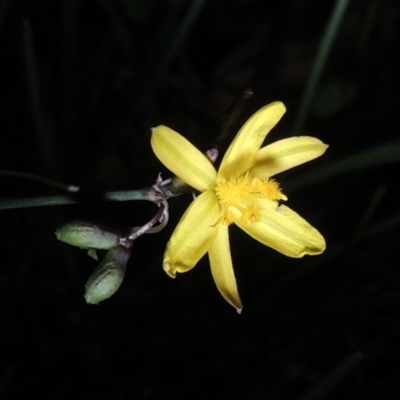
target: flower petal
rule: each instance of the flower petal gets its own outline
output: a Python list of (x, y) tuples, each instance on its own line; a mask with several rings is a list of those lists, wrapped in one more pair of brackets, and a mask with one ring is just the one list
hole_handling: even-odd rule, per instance
[(260, 148), (266, 136), (281, 118), (286, 110), (285, 106), (280, 102), (274, 102), (263, 107), (250, 117), (242, 127), (236, 136), (225, 154), (218, 172), (218, 179), (227, 179), (233, 176), (239, 175), (251, 167), (255, 155)]
[(314, 159), (324, 154), (328, 146), (318, 139), (313, 137), (305, 136), (299, 136), (297, 137), (292, 137), (280, 140), (262, 148), (257, 152), (253, 160), (254, 164), (250, 170), (251, 175), (255, 176), (261, 179), (268, 178), (289, 169)]
[(228, 226), (220, 224), (217, 235), (209, 251), (209, 255), (211, 270), (216, 286), (226, 301), (236, 308), (237, 312), (240, 313), (243, 307), (238, 292), (231, 258), (228, 229)]
[(287, 256), (297, 258), (306, 255), (316, 255), (321, 253), (326, 249), (326, 244), (322, 235), (306, 221), (291, 209), (283, 205), (277, 206), (274, 202), (268, 201), (262, 202), (263, 212), (263, 220), (251, 224), (242, 223), (239, 215), (234, 221), (238, 226), (255, 239), (268, 246)]
[(215, 182), (216, 172), (214, 167), (204, 154), (201, 153), (197, 148), (181, 135), (168, 127), (161, 125), (152, 130), (151, 145), (158, 159), (172, 172), (189, 185), (200, 191), (205, 191)]
[(219, 206), (217, 200), (213, 191), (208, 190), (196, 198), (187, 209), (174, 231), (168, 243), (164, 257), (163, 266), (166, 273), (170, 276), (174, 278), (177, 272), (186, 272), (193, 268), (209, 249), (215, 239), (218, 229), (215, 224), (218, 220), (220, 216)]

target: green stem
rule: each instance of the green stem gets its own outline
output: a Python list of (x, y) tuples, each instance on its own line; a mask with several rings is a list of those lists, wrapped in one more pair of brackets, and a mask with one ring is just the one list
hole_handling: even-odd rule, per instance
[(329, 55), (335, 38), (339, 30), (340, 25), (350, 0), (337, 0), (328, 23), (320, 44), (317, 55), (315, 60), (300, 104), (292, 130), (293, 134), (297, 134), (302, 132), (304, 124), (309, 112), (315, 92), (326, 64)]
[(79, 191), (79, 187), (74, 185), (69, 185), (50, 179), (34, 174), (24, 172), (9, 170), (0, 170), (0, 176), (4, 176), (9, 177), (26, 179), (40, 183), (52, 187), (63, 190), (69, 192), (74, 193)]
[(355, 153), (326, 165), (322, 168), (316, 169), (293, 180), (285, 185), (286, 190), (290, 190), (292, 192), (315, 184), (319, 182), (326, 181), (332, 178), (343, 174), (347, 174), (359, 171), (365, 172), (368, 169), (390, 164), (396, 164), (400, 163), (400, 142), (398, 143), (386, 143), (378, 147), (368, 149)]
[(0, 209), (30, 208), (34, 207), (51, 206), (74, 204), (82, 203), (84, 201), (104, 200), (107, 201), (122, 201), (145, 200), (149, 200), (146, 195), (150, 188), (136, 190), (118, 191), (102, 193), (93, 195), (93, 194), (62, 195), (56, 196), (45, 196), (26, 198), (8, 198), (0, 199)]

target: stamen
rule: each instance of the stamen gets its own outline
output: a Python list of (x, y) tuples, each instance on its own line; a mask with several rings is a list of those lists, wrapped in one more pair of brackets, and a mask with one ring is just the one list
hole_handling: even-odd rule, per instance
[(220, 181), (215, 188), (215, 192), (222, 209), (222, 215), (216, 223), (231, 224), (235, 217), (230, 208), (236, 209), (241, 215), (241, 221), (244, 223), (255, 223), (261, 219), (261, 207), (258, 200), (264, 199), (276, 202), (280, 200), (287, 200), (287, 198), (282, 192), (277, 181), (270, 179), (262, 179), (251, 176), (248, 171), (244, 174), (227, 180)]

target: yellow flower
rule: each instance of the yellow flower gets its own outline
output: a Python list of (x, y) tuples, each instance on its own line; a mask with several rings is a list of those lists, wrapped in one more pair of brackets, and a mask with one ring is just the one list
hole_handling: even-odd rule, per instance
[(320, 156), (328, 147), (316, 138), (305, 136), (287, 138), (264, 147), (260, 148), (266, 136), (286, 111), (282, 102), (274, 102), (262, 108), (249, 118), (237, 134), (223, 158), (218, 172), (205, 155), (182, 136), (166, 126), (159, 126), (152, 131), (151, 145), (155, 154), (166, 167), (181, 179), (201, 193), (191, 204), (180, 220), (167, 245), (163, 263), (164, 269), (169, 276), (175, 277), (177, 272), (185, 272), (193, 268), (202, 257), (208, 252), (213, 277), (219, 292), (240, 313), (242, 305), (238, 292), (231, 258), (228, 231), (228, 225), (234, 223), (255, 239), (289, 257), (301, 257), (306, 254), (313, 255), (322, 253), (326, 246), (323, 236), (305, 220), (285, 205), (280, 205), (279, 201), (287, 199), (272, 176)]

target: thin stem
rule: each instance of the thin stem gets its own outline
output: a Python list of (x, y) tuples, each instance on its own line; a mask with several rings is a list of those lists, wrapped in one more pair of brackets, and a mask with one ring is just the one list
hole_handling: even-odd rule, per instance
[(78, 195), (41, 196), (40, 197), (22, 198), (10, 198), (0, 199), (0, 209), (32, 208), (34, 207), (49, 206), (65, 205), (82, 203), (84, 201), (102, 200), (111, 201), (122, 201), (145, 200), (149, 200), (146, 196), (148, 189), (140, 189), (138, 190), (116, 191), (97, 194), (86, 194), (82, 193)]
[[(132, 242), (138, 237), (146, 233), (156, 233), (162, 230), (166, 225), (168, 221), (168, 203), (164, 200), (160, 205), (159, 209), (153, 218), (145, 224), (139, 228), (135, 228), (129, 235), (127, 239)], [(161, 222), (159, 226), (155, 227), (153, 226), (159, 221)]]
[(52, 187), (66, 191), (71, 193), (75, 193), (80, 190), (79, 186), (73, 185), (69, 185), (50, 179), (34, 174), (23, 172), (11, 170), (0, 170), (0, 176), (4, 176), (9, 177), (26, 179), (40, 183)]
[(122, 17), (113, 1), (109, 0), (100, 0), (99, 3), (103, 8), (107, 17), (108, 18), (115, 35), (124, 51), (126, 56), (132, 63), (136, 62), (135, 57), (136, 52), (132, 42), (131, 36), (126, 22), (124, 21), (127, 19)]
[(373, 168), (383, 165), (390, 164), (398, 164), (400, 161), (400, 142), (386, 143), (380, 146), (360, 151), (326, 165), (322, 168), (314, 170), (295, 179), (295, 181), (289, 182), (285, 185), (286, 190), (290, 190), (292, 192), (315, 184), (319, 182), (326, 181), (331, 178), (342, 174), (348, 174), (357, 171), (366, 171), (366, 169)]
[(50, 196), (45, 196), (26, 198), (0, 198), (0, 209), (29, 208), (45, 206), (49, 206), (75, 204), (86, 202), (101, 201), (123, 201), (144, 200), (153, 202), (159, 205), (164, 204), (164, 212), (163, 216), (165, 220), (168, 207), (166, 201), (170, 198), (178, 196), (186, 192), (186, 187), (183, 187), (172, 180), (173, 179), (162, 180), (161, 176), (159, 175), (155, 184), (150, 187), (135, 190), (117, 191), (101, 193), (87, 193), (83, 192), (77, 193), (72, 193), (68, 195)]
[(236, 133), (236, 128), (238, 127), (238, 123), (241, 117), (247, 102), (253, 94), (252, 88), (248, 87), (243, 90), (236, 98), (224, 117), (221, 127), (221, 131), (217, 138), (214, 141), (211, 146), (214, 147), (220, 148), (221, 144), (226, 141), (229, 136)]
[(155, 226), (153, 226), (145, 233), (150, 234), (157, 233), (164, 229), (167, 224), (168, 224), (169, 218), (169, 206), (167, 201), (163, 199), (161, 207), (160, 205), (160, 209), (162, 206), (162, 214), (160, 218), (158, 219), (159, 225)]
[(189, 3), (190, 4), (179, 26), (178, 26), (173, 38), (165, 53), (163, 58), (158, 65), (152, 80), (149, 85), (145, 94), (136, 108), (136, 112), (138, 115), (149, 102), (155, 90), (159, 85), (182, 46), (184, 41), (197, 18), (202, 8), (206, 4), (206, 0), (196, 0)]
[(340, 25), (350, 0), (337, 0), (329, 21), (327, 25), (318, 50), (318, 53), (315, 60), (298, 110), (296, 118), (293, 125), (293, 134), (297, 134), (303, 131), (304, 124), (309, 112), (315, 92), (326, 64), (329, 55), (335, 38), (339, 30)]

